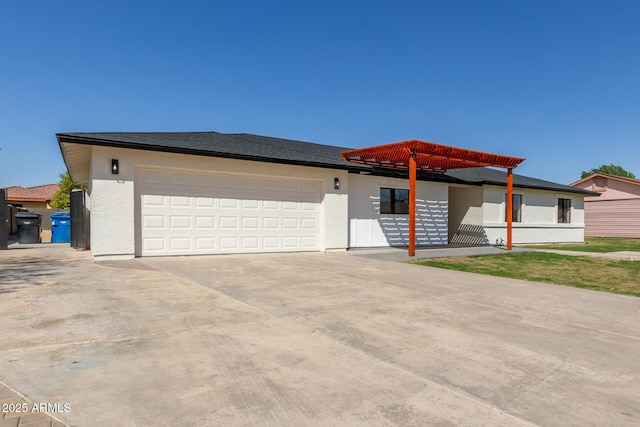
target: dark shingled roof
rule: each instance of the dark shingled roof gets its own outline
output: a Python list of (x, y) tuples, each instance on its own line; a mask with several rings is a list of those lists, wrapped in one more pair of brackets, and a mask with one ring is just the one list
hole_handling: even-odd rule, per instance
[[(507, 172), (490, 168), (470, 168), (468, 169), (456, 169), (447, 171), (446, 175), (459, 179), (468, 183), (496, 185), (506, 185), (507, 177)], [(520, 175), (513, 173), (514, 187), (549, 190), (555, 190), (565, 192), (569, 192), (593, 196), (594, 195), (600, 196), (600, 194), (585, 190), (579, 192), (571, 191), (572, 187), (566, 185)]]
[(158, 151), (242, 159), (316, 166), (333, 168), (338, 167), (345, 169), (350, 165), (342, 159), (341, 152), (350, 149), (346, 147), (338, 147), (286, 139), (247, 134), (226, 134), (210, 131), (212, 132), (165, 132), (131, 133), (118, 132), (112, 133), (67, 133), (57, 134), (58, 141), (64, 142)]
[[(340, 153), (353, 148), (332, 146), (300, 141), (241, 133), (237, 134), (225, 134), (211, 131), (209, 132), (124, 132), (102, 133), (61, 133), (56, 135), (59, 143), (70, 143), (178, 153), (239, 159), (339, 169), (390, 176), (406, 176), (405, 171), (389, 170), (345, 162)], [(447, 171), (446, 174), (419, 173), (417, 179), (477, 185), (506, 185), (507, 172), (486, 168), (455, 169)], [(560, 191), (588, 195), (600, 195), (593, 192), (556, 183), (514, 174), (514, 187)]]

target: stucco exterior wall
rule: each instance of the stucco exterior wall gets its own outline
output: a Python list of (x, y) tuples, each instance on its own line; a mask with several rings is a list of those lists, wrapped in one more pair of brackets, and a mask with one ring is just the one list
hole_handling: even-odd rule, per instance
[[(513, 244), (531, 243), (574, 242), (584, 242), (584, 198), (578, 194), (528, 189), (514, 188), (514, 194), (522, 194), (522, 222), (513, 222)], [(506, 191), (505, 187), (485, 186), (484, 191), (483, 215), (485, 231), (491, 245), (501, 240), (506, 242), (506, 227), (505, 214), (506, 208), (505, 197)], [(571, 199), (571, 223), (565, 224), (557, 222), (557, 208), (558, 198), (566, 198)]]
[(593, 176), (584, 181), (572, 184), (572, 186), (593, 191), (600, 192), (600, 196), (585, 197), (585, 235), (591, 237), (605, 237), (640, 238), (640, 181), (627, 181), (613, 177), (599, 176)]
[[(409, 189), (409, 179), (402, 179), (367, 175), (349, 174), (349, 248), (364, 247), (408, 246), (409, 228), (409, 214), (380, 214), (380, 187), (388, 188)], [(437, 245), (446, 245), (448, 241), (448, 185), (440, 183), (417, 181), (416, 186), (416, 238), (418, 246)]]
[(585, 235), (591, 237), (640, 238), (640, 197), (635, 199), (608, 200), (598, 201), (585, 201)]
[[(135, 246), (134, 213), (134, 173), (133, 164), (126, 159), (126, 151), (134, 150), (122, 150), (94, 147), (92, 152), (91, 171), (90, 204), (91, 219), (90, 224), (91, 250), (94, 258), (112, 259), (127, 258), (133, 258)], [(120, 172), (117, 176), (111, 174), (111, 158), (119, 159)]]
[[(135, 198), (135, 168), (154, 167), (196, 171), (217, 172), (232, 174), (248, 174), (256, 176), (277, 176), (287, 178), (317, 179), (324, 183), (324, 192), (322, 204), (322, 242), (325, 250), (346, 250), (348, 243), (348, 175), (346, 171), (240, 160), (104, 147), (94, 147), (92, 152), (90, 193), (91, 227), (91, 249), (94, 257), (104, 259), (131, 258), (135, 256), (136, 246), (136, 216), (139, 212)], [(111, 175), (111, 159), (119, 159), (119, 175)], [(334, 180), (337, 176), (341, 181), (341, 189), (334, 190)]]
[[(321, 234), (322, 250), (344, 250), (351, 247), (407, 246), (409, 231), (407, 214), (380, 214), (380, 187), (408, 189), (409, 180), (360, 174), (350, 174), (346, 171), (260, 162), (103, 147), (92, 147), (88, 207), (91, 213), (90, 222), (91, 250), (96, 259), (131, 258), (136, 255), (136, 241), (140, 237), (135, 225), (140, 212), (136, 196), (135, 170), (142, 168), (158, 168), (184, 171), (217, 173), (316, 180), (322, 183)], [(505, 201), (505, 188), (498, 186), (458, 186), (441, 183), (418, 181), (417, 186), (417, 245), (446, 245), (463, 224), (479, 228), (484, 244), (493, 244), (501, 239), (506, 242)], [(514, 223), (514, 243), (575, 242), (584, 240), (584, 201), (582, 196), (569, 193), (515, 188), (514, 193), (523, 195), (522, 223)], [(572, 199), (571, 224), (557, 224), (557, 201), (559, 197)], [(119, 159), (119, 175), (111, 175), (111, 159)], [(341, 189), (334, 189), (334, 178), (340, 179)]]
[(475, 186), (457, 186), (451, 185), (449, 188), (449, 218), (448, 235), (450, 244), (475, 245), (482, 245), (490, 243), (483, 228), (483, 211), (484, 191), (483, 187)]

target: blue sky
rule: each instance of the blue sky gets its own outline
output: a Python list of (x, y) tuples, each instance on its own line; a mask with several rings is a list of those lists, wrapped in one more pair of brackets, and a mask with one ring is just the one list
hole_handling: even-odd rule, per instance
[(235, 1), (30, 1), (0, 0), (0, 187), (15, 185), (30, 186), (54, 182), (65, 168), (54, 134), (60, 132), (141, 131), (193, 131), (244, 132), (355, 148), (414, 139), (528, 158), (515, 172), (566, 184), (578, 179), (581, 171), (612, 162), (640, 175), (640, 1), (517, 1), (289, 0)]

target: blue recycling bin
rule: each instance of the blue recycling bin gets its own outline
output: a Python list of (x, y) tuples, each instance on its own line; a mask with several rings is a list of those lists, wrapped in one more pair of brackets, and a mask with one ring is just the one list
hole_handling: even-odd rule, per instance
[(52, 232), (51, 243), (70, 243), (70, 222), (71, 224), (70, 212), (58, 212), (51, 215), (51, 228)]

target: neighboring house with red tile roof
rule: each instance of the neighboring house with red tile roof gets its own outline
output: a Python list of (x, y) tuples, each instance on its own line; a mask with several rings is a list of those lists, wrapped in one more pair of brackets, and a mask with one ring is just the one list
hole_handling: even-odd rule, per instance
[(23, 207), (29, 209), (39, 209), (37, 208), (51, 209), (50, 202), (53, 196), (58, 189), (59, 185), (57, 184), (48, 184), (44, 185), (29, 187), (14, 186), (6, 188), (6, 199), (7, 203)]
[(617, 237), (640, 238), (640, 180), (600, 173), (596, 173), (571, 184), (569, 186), (602, 193), (600, 197), (585, 197), (585, 236), (598, 237)]

